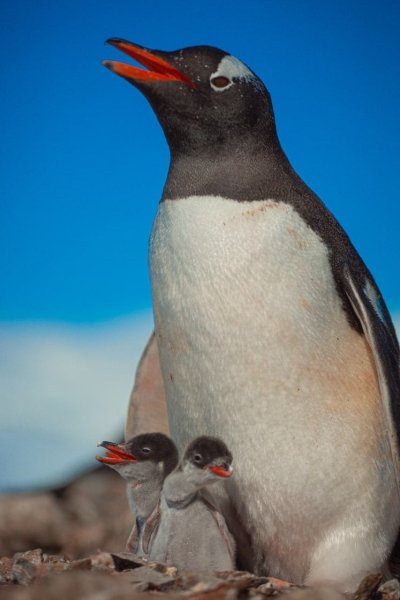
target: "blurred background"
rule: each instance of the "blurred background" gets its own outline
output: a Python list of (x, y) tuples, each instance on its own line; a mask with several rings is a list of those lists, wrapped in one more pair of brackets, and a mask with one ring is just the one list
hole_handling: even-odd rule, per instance
[(151, 300), (147, 264), (148, 239), (168, 167), (168, 150), (161, 130), (149, 106), (137, 90), (101, 66), (102, 58), (124, 58), (103, 42), (110, 37), (122, 37), (152, 48), (171, 50), (190, 45), (204, 44), (217, 45), (243, 60), (265, 81), (272, 95), (281, 142), (294, 167), (342, 223), (377, 280), (395, 320), (400, 324), (399, 197), (400, 149), (400, 3), (396, 0), (334, 0), (330, 2), (287, 0), (201, 0), (142, 3), (134, 0), (60, 0), (12, 1), (1, 5), (0, 173), (0, 284), (0, 491), (15, 491), (61, 486), (75, 474), (93, 466), (97, 440), (121, 437), (136, 364), (152, 328)]

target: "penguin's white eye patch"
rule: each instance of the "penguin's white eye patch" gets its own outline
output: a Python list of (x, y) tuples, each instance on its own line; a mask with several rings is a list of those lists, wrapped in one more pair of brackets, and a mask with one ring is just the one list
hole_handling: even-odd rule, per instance
[(236, 58), (230, 55), (225, 55), (218, 65), (217, 70), (211, 74), (210, 81), (211, 87), (216, 91), (220, 92), (224, 91), (233, 85), (235, 80), (250, 80), (255, 81), (256, 79), (253, 73), (249, 70), (247, 66)]
[(233, 83), (230, 79), (224, 76), (215, 76), (217, 77), (212, 77), (210, 80), (211, 86), (215, 89), (221, 90), (229, 86)]

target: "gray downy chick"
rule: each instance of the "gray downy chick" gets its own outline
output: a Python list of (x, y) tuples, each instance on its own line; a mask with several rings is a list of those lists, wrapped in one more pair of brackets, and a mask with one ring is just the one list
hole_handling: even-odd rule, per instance
[(127, 542), (128, 551), (141, 555), (146, 555), (150, 538), (158, 522), (160, 494), (164, 480), (178, 464), (178, 453), (174, 442), (163, 433), (149, 433), (136, 436), (122, 444), (104, 441), (97, 445), (106, 449), (106, 456), (96, 456), (97, 460), (118, 472), (127, 481), (127, 495), (130, 508), (135, 518), (135, 522)]
[(232, 475), (232, 455), (226, 446), (220, 439), (206, 436), (201, 436), (190, 443), (177, 469), (165, 479), (161, 496), (159, 526), (150, 544), (149, 559), (173, 565), (180, 569), (194, 571), (216, 571), (231, 570), (235, 568), (235, 544), (222, 515), (200, 492), (208, 486)]

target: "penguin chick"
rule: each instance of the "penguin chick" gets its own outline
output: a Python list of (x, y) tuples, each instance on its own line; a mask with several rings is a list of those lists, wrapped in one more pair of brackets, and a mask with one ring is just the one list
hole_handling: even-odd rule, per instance
[(96, 456), (97, 460), (118, 472), (127, 481), (127, 495), (130, 508), (135, 518), (135, 522), (127, 542), (127, 550), (142, 555), (147, 553), (147, 546), (157, 520), (159, 501), (161, 491), (164, 480), (178, 464), (178, 453), (174, 442), (163, 433), (146, 433), (134, 437), (122, 444), (104, 441), (97, 445), (107, 449), (106, 456)]
[(149, 559), (174, 565), (179, 569), (195, 571), (218, 571), (234, 569), (235, 545), (232, 537), (227, 528), (224, 518), (211, 503), (202, 496), (201, 491), (208, 486), (232, 475), (232, 455), (224, 443), (217, 438), (201, 436), (190, 443), (177, 469), (166, 478), (161, 495), (159, 526), (150, 544)]

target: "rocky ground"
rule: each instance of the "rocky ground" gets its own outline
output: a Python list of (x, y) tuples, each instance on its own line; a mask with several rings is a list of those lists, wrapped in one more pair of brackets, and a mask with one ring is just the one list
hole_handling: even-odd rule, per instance
[(126, 538), (132, 526), (132, 518), (128, 507), (124, 482), (120, 477), (110, 470), (102, 467), (79, 477), (63, 488), (53, 491), (44, 491), (32, 493), (0, 495), (0, 556), (10, 556), (15, 553), (39, 547), (47, 554), (61, 554), (71, 559), (81, 558), (93, 553), (100, 548), (107, 551), (124, 549)]
[[(61, 600), (65, 599), (106, 600), (185, 600), (260, 600), (273, 596), (290, 596), (291, 600), (336, 600), (344, 597), (331, 590), (317, 590), (292, 586), (267, 577), (259, 577), (243, 572), (204, 574), (178, 572), (175, 568), (153, 563), (146, 563), (123, 551), (126, 539), (132, 524), (132, 518), (128, 509), (123, 481), (111, 471), (101, 468), (79, 478), (63, 489), (26, 494), (0, 495), (0, 598), (15, 600)], [(372, 574), (363, 581), (352, 600), (400, 600), (400, 585), (396, 579), (383, 584), (381, 574)]]

